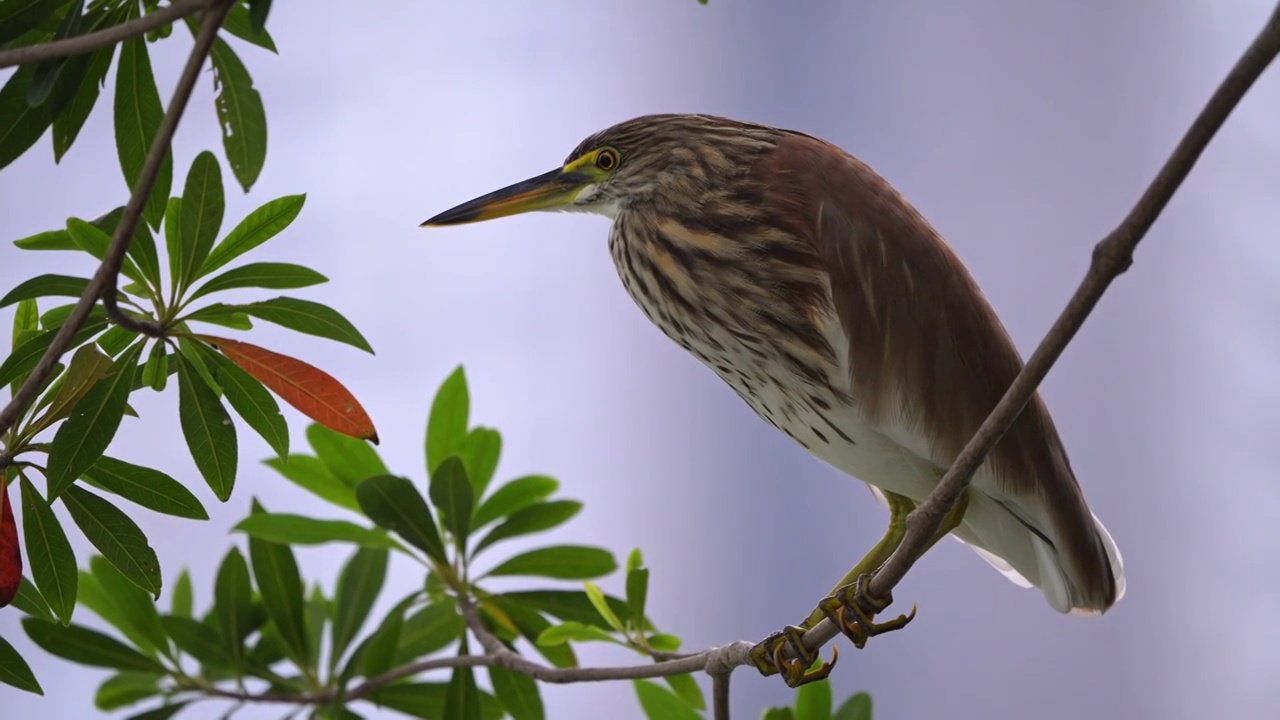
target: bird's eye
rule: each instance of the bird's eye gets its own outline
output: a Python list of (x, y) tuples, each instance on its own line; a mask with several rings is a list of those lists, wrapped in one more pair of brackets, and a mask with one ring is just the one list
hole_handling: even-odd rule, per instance
[(610, 171), (614, 170), (619, 164), (619, 157), (616, 151), (609, 149), (603, 149), (596, 155), (595, 162), (596, 166), (601, 170)]

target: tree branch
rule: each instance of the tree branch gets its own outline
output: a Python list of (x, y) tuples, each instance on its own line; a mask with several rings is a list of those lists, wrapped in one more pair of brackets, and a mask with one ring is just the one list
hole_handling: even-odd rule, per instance
[(37, 62), (48, 59), (63, 57), (89, 52), (110, 46), (127, 39), (143, 35), (148, 32), (183, 18), (206, 7), (211, 7), (220, 0), (174, 0), (170, 5), (131, 21), (95, 32), (79, 36), (0, 51), (0, 69)]
[[(176, 87), (168, 109), (161, 123), (129, 200), (117, 224), (112, 241), (103, 260), (91, 281), (51, 344), (27, 379), (0, 412), (0, 435), (12, 427), (29, 406), (58, 361), (67, 350), (74, 335), (82, 326), (95, 304), (108, 288), (114, 289), (122, 262), (165, 155), (169, 152), (171, 142), (205, 60), (208, 56), (223, 20), (233, 4), (233, 0), (212, 0), (208, 4), (207, 15)], [(193, 10), (204, 3), (188, 2)]]

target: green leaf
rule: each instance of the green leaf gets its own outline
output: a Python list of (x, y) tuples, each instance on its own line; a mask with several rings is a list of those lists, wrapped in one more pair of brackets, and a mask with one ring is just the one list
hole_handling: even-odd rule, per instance
[(387, 468), (373, 447), (366, 441), (339, 433), (317, 423), (312, 423), (306, 430), (308, 441), (319, 459), (327, 468), (331, 474), (353, 488), (365, 479), (389, 473)]
[(539, 635), (536, 642), (538, 646), (547, 647), (563, 644), (567, 642), (588, 642), (595, 641), (621, 644), (618, 639), (605, 630), (593, 625), (588, 625), (572, 621), (568, 621), (559, 625), (548, 628)]
[(490, 571), (488, 575), (497, 576), (528, 575), (570, 580), (591, 579), (611, 573), (617, 569), (617, 562), (607, 550), (593, 547), (562, 545), (535, 549), (511, 558)]
[(66, 660), (88, 666), (161, 673), (165, 670), (157, 661), (144, 655), (113, 638), (93, 630), (73, 624), (65, 627), (32, 618), (23, 618), (23, 626), (27, 634), (35, 644), (51, 654)]
[(0, 169), (9, 165), (37, 142), (52, 122), (51, 108), (47, 105), (33, 107), (28, 104), (28, 96), (34, 79), (36, 66), (32, 64), (19, 67), (8, 79), (0, 91)]
[(309, 455), (291, 454), (286, 459), (274, 458), (267, 459), (264, 463), (298, 486), (339, 507), (360, 512), (360, 505), (357, 501), (355, 489), (332, 474), (318, 458)]
[[(442, 716), (447, 720), (481, 720), (480, 698), (473, 671), (471, 667), (455, 667), (452, 672)], [(466, 655), (468, 651), (466, 635), (460, 642), (459, 655)]]
[(363, 512), (378, 525), (398, 534), (407, 541), (425, 552), (430, 557), (442, 563), (449, 562), (429, 508), (421, 495), (409, 480), (397, 476), (385, 475), (364, 480), (356, 489), (357, 500)]
[(546, 714), (536, 681), (526, 675), (497, 667), (490, 667), (488, 673), (496, 695), (514, 720), (543, 720)]
[(252, 316), (296, 331), (345, 343), (373, 354), (373, 350), (365, 339), (349, 321), (335, 310), (319, 303), (287, 297), (279, 297), (268, 300), (234, 307)]
[(335, 595), (335, 611), (331, 634), (332, 642), (330, 669), (334, 668), (361, 628), (370, 612), (385, 581), (389, 555), (386, 549), (358, 548), (340, 572)]
[(45, 694), (30, 667), (13, 646), (0, 635), (0, 682), (22, 690), (40, 695)]
[(106, 500), (88, 491), (73, 485), (68, 487), (61, 499), (77, 525), (94, 547), (132, 582), (158, 599), (162, 582), (158, 558), (141, 529), (126, 515)]
[(127, 328), (123, 328), (118, 325), (113, 325), (97, 339), (97, 344), (107, 356), (114, 357), (119, 356), (138, 336), (137, 332)]
[(554, 666), (563, 668), (577, 666), (577, 659), (571, 645), (539, 646), (536, 640), (552, 625), (541, 613), (528, 607), (511, 602), (501, 595), (491, 599), (516, 626), (520, 634), (545, 658)]
[(422, 608), (404, 620), (399, 643), (395, 658), (395, 665), (407, 664), (420, 657), (437, 652), (458, 639), (465, 630), (465, 622), (452, 598), (446, 597)]
[(65, 5), (66, 0), (4, 0), (0, 5), (0, 44), (5, 44), (38, 27), (54, 16), (59, 9)]
[(37, 432), (46, 428), (69, 413), (75, 405), (111, 368), (112, 360), (101, 353), (92, 345), (86, 345), (79, 348), (73, 355), (65, 376), (60, 378), (56, 393), (51, 389), (52, 398), (47, 393), (40, 403), (48, 408), (40, 417), (31, 424), (31, 431)]
[(271, 0), (248, 0), (249, 8), (250, 25), (252, 30), (257, 33), (265, 32), (265, 24), (271, 8)]
[(215, 371), (215, 378), (233, 409), (280, 457), (287, 457), (289, 448), (289, 437), (287, 423), (280, 410), (278, 403), (263, 384), (220, 353), (213, 351), (204, 343), (195, 343)]
[(429, 415), (425, 445), (428, 472), (432, 474), (445, 458), (458, 452), (467, 436), (469, 409), (469, 393), (464, 369), (460, 365), (444, 381), (434, 397)]
[(159, 341), (153, 344), (147, 360), (143, 367), (140, 381), (143, 386), (150, 387), (158, 392), (162, 391), (167, 384), (169, 369), (168, 356), (165, 342)]
[(190, 519), (207, 520), (209, 515), (200, 502), (186, 487), (170, 476), (157, 470), (139, 466), (103, 455), (84, 475), (93, 484), (141, 506), (161, 513)]
[[(113, 44), (87, 55), (71, 59), (69, 65), (78, 61), (83, 64), (79, 73), (64, 74), (65, 88), (68, 98), (61, 111), (53, 118), (53, 143), (55, 162), (59, 162), (69, 150), (97, 102), (101, 88), (112, 63), (116, 48)], [(105, 24), (116, 25), (118, 12), (107, 12)]]
[(249, 214), (218, 243), (205, 261), (201, 271), (201, 275), (207, 275), (272, 238), (292, 223), (296, 218), (305, 204), (306, 194), (299, 194), (281, 197), (266, 203)]
[(312, 651), (312, 656), (306, 667), (313, 672), (317, 670), (318, 659), (323, 643), (325, 628), (332, 613), (332, 604), (325, 596), (319, 585), (314, 584), (305, 606), (306, 625), (308, 633), (308, 646)]
[(60, 426), (54, 437), (50, 451), (47, 477), (49, 497), (56, 498), (78, 478), (98, 461), (114, 437), (124, 415), (128, 397), (133, 388), (137, 360), (143, 346), (139, 342), (121, 355), (108, 375), (97, 382), (74, 407), (65, 423)]
[(832, 690), (829, 682), (813, 682), (799, 687), (796, 694), (795, 710), (797, 717), (816, 720), (832, 720)]
[(128, 717), (124, 720), (168, 720), (186, 707), (192, 701), (188, 700), (160, 706)]
[(835, 712), (832, 720), (872, 720), (872, 698), (867, 692), (858, 692), (846, 700)]
[(647, 642), (652, 649), (660, 652), (675, 652), (679, 650), (682, 644), (679, 638), (673, 635), (660, 633), (651, 635), (647, 638)]
[(138, 336), (138, 332), (119, 326), (113, 326), (100, 336), (97, 342), (98, 346), (110, 357), (116, 357), (130, 345)]
[[(73, 64), (69, 68), (68, 57), (57, 57), (44, 60), (36, 64), (31, 86), (28, 93), (28, 104), (34, 107), (42, 105), (48, 100), (61, 71), (66, 67), (68, 71), (74, 71), (78, 63)], [(84, 0), (73, 0), (65, 8), (63, 16), (52, 37), (53, 41), (65, 40), (80, 34), (81, 23), (84, 19)], [(59, 108), (55, 104), (50, 109), (51, 115), (56, 115)]]
[(630, 616), (637, 625), (643, 624), (649, 578), (649, 570), (645, 568), (634, 568), (627, 572), (626, 583), (626, 593)]
[(181, 616), (166, 616), (161, 619), (165, 630), (178, 648), (203, 664), (219, 668), (235, 668), (235, 660), (226, 650), (224, 639), (212, 628), (194, 619)]
[(483, 549), (501, 540), (548, 530), (563, 524), (576, 515), (583, 507), (581, 502), (568, 500), (537, 503), (513, 513), (507, 520), (497, 526), (476, 545), (473, 554), (477, 554)]
[(502, 441), (499, 431), (484, 427), (478, 427), (471, 430), (456, 454), (463, 462), (477, 498), (482, 497), (493, 477), (500, 457)]
[(292, 550), (289, 546), (250, 537), (249, 546), (253, 571), (266, 612), (279, 632), (289, 657), (299, 665), (306, 666), (311, 656), (305, 624), (303, 586)]
[(441, 522), (453, 535), (460, 552), (465, 552), (466, 540), (470, 530), (470, 523), (473, 505), (472, 487), (461, 462), (457, 457), (451, 456), (440, 463), (432, 474), (430, 485), (430, 495), (432, 502), (441, 514)]
[(193, 589), (190, 575), (187, 570), (183, 569), (172, 589), (170, 603), (171, 614), (190, 617), (193, 612)]
[[(127, 640), (149, 657), (156, 657), (156, 644), (149, 640), (135, 625), (122, 609), (121, 605), (95, 574), (82, 569), (78, 574), (77, 604), (94, 613), (124, 635)], [(98, 569), (104, 569), (103, 576), (118, 581), (130, 595), (123, 602), (128, 602), (134, 594), (140, 595), (146, 603), (152, 604), (150, 596), (128, 580), (103, 559), (98, 558)], [(159, 636), (162, 644), (167, 646), (168, 640), (160, 625), (156, 614), (154, 627), (159, 628)]]
[(701, 716), (676, 695), (656, 683), (645, 680), (634, 680), (633, 684), (642, 709), (650, 720), (701, 720)]
[(20, 301), (15, 311), (11, 347), (15, 349), (20, 347), (25, 338), (38, 331), (39, 327), (39, 314), (38, 305), (32, 297)]
[(624, 626), (619, 617), (610, 607), (602, 590), (594, 583), (587, 581), (584, 585), (584, 590), (591, 604), (610, 627), (620, 633), (625, 632)]
[(231, 46), (219, 38), (215, 42), (211, 54), (214, 69), (215, 107), (223, 135), (224, 150), (233, 173), (246, 193), (256, 181), (264, 164), (267, 147), (267, 127), (261, 95), (253, 86), (253, 80)]
[(177, 354), (174, 358), (178, 364), (179, 392), (179, 416), (183, 432), (196, 466), (219, 500), (224, 502), (229, 499), (235, 482), (237, 455), (237, 439), (231, 419), (214, 390), (198, 375), (185, 355)]
[(255, 31), (251, 25), (248, 8), (240, 3), (233, 5), (223, 24), (223, 30), (243, 40), (273, 52), (277, 52), (277, 48), (267, 30)]
[(307, 287), (327, 282), (328, 278), (315, 271), (300, 265), (285, 263), (260, 262), (249, 264), (229, 270), (211, 279), (190, 295), (191, 300), (217, 292), (243, 288), (289, 289)]
[[(583, 591), (552, 590), (539, 590), (537, 591), (516, 591), (505, 593), (499, 598), (506, 603), (511, 603), (545, 612), (563, 621), (573, 621), (596, 626), (605, 629), (610, 628)], [(614, 613), (620, 616), (627, 612), (627, 605), (620, 599), (606, 595), (606, 600)], [(503, 609), (508, 609), (505, 603)]]
[(20, 283), (2, 298), (0, 298), (0, 307), (5, 307), (26, 299), (54, 296), (80, 297), (89, 284), (89, 279), (55, 274), (44, 274)]
[(14, 245), (20, 249), (38, 251), (73, 251), (79, 249), (71, 239), (65, 229), (41, 232), (31, 236), (14, 241)]
[(558, 481), (547, 476), (535, 476), (522, 477), (502, 485), (487, 499), (480, 504), (473, 516), (473, 526), (478, 528), (519, 511), (544, 499), (554, 493), (559, 485)]
[(28, 480), (21, 482), (21, 492), (23, 507), (23, 526), (25, 545), (33, 579), (41, 594), (64, 625), (69, 624), (75, 605), (78, 579), (75, 556), (60, 523), (45, 500)]
[[(138, 270), (148, 281), (142, 285), (157, 288), (161, 287), (159, 260), (154, 239), (149, 228), (145, 222), (139, 222), (135, 226), (134, 232), (125, 256), (137, 265)], [(108, 236), (113, 236), (124, 211), (124, 206), (118, 206), (109, 212), (90, 222)]]
[(206, 150), (197, 155), (192, 164), (185, 182), (179, 218), (179, 233), (178, 254), (170, 256), (171, 271), (180, 293), (192, 284), (199, 276), (200, 269), (212, 248), (221, 227), (225, 208), (225, 201), (221, 169), (214, 155)]
[[(136, 187), (151, 146), (158, 132), (164, 113), (157, 89), (145, 40), (139, 36), (122, 42), (117, 72), (114, 106), (114, 123), (116, 131), (116, 143), (121, 167), (130, 192)], [(166, 201), (170, 194), (173, 175), (173, 160), (171, 150), (165, 156), (144, 211), (145, 218), (152, 228), (159, 228), (164, 215)]]
[[(691, 707), (697, 710), (702, 711), (706, 709), (706, 704), (704, 696), (692, 674), (668, 675), (665, 680), (678, 697)], [(811, 683), (815, 685), (824, 683)]]
[[(92, 223), (73, 217), (67, 220), (67, 232), (78, 248), (88, 253), (100, 261), (106, 257), (113, 239), (111, 235)], [(137, 265), (126, 255), (121, 264), (121, 274), (136, 282), (143, 282), (143, 276)]]
[(123, 672), (112, 676), (102, 683), (95, 694), (94, 703), (98, 709), (106, 711), (114, 710), (134, 704), (148, 698), (161, 694), (159, 681), (162, 676), (154, 673)]
[[(91, 609), (117, 628), (139, 648), (150, 655), (157, 650), (169, 654), (168, 639), (160, 623), (159, 615), (152, 596), (146, 589), (140, 587), (113, 564), (101, 556), (95, 556), (90, 559), (89, 565), (91, 572), (87, 575), (81, 575), (78, 598), (82, 604)], [(95, 591), (101, 595), (101, 603), (88, 599)]]
[(797, 720), (793, 710), (789, 707), (774, 707), (766, 710), (763, 716), (763, 720)]
[(12, 600), (13, 607), (31, 616), (50, 622), (57, 622), (47, 602), (33, 583), (24, 576), (20, 580), (17, 593)]
[(224, 558), (217, 573), (214, 591), (214, 609), (220, 631), (221, 644), (228, 657), (231, 666), (241, 670), (244, 666), (244, 641), (252, 629), (253, 603), (251, 582), (247, 563), (238, 548), (232, 547)]
[(399, 544), (381, 531), (364, 527), (351, 522), (340, 520), (325, 520), (293, 514), (256, 513), (245, 518), (232, 528), (250, 536), (283, 544), (316, 545), (334, 542), (350, 542), (363, 547), (389, 549), (398, 548)]
[[(0, 365), (0, 386), (25, 378), (38, 363), (39, 359), (50, 346), (58, 331), (55, 327), (23, 341)], [(100, 307), (95, 307), (80, 330), (74, 335), (69, 348), (79, 347), (103, 330), (106, 326), (105, 317)]]
[(196, 321), (209, 323), (239, 330), (250, 330), (253, 326), (247, 314), (235, 306), (217, 303), (195, 310), (184, 317), (184, 321)]
[(412, 599), (408, 598), (391, 611), (383, 620), (376, 631), (372, 634), (352, 659), (359, 657), (362, 674), (367, 677), (373, 677), (390, 670), (394, 662), (396, 650), (399, 645), (404, 621), (404, 613)]

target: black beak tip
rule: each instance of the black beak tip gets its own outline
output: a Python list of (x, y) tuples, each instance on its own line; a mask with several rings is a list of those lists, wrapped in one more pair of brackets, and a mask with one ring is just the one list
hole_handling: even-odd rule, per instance
[(458, 224), (466, 222), (475, 218), (476, 213), (471, 211), (462, 210), (455, 208), (440, 213), (421, 223), (419, 227), (439, 227)]

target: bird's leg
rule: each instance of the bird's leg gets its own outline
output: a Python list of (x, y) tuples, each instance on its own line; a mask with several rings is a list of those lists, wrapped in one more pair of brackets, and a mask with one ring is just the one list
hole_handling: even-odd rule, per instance
[[(905, 534), (906, 517), (916, 507), (910, 499), (885, 492), (891, 508), (890, 526), (885, 536), (861, 563), (848, 573), (831, 595), (822, 601), (807, 622), (811, 625), (825, 615), (861, 650), (870, 637), (903, 628), (915, 618), (916, 610), (914, 604), (910, 613), (882, 623), (875, 623), (872, 617), (892, 604), (892, 596), (877, 598), (870, 595), (866, 588), (874, 574), (888, 559), (897, 548)], [(926, 545), (926, 551), (957, 527), (963, 521), (969, 498), (967, 491), (949, 511), (938, 529)]]
[[(872, 616), (890, 606), (892, 598), (872, 598), (866, 591), (866, 585), (872, 576), (896, 550), (905, 534), (906, 517), (915, 507), (914, 502), (904, 496), (884, 491), (890, 512), (889, 526), (882, 538), (861, 561), (845, 575), (832, 591), (800, 626), (791, 625), (765, 639), (752, 650), (751, 657), (762, 675), (781, 674), (788, 686), (793, 687), (824, 679), (829, 675), (836, 662), (834, 651), (832, 661), (812, 670), (808, 669), (816, 662), (817, 654), (807, 650), (803, 641), (804, 632), (828, 616), (858, 648), (863, 648), (869, 637), (905, 627), (914, 617), (915, 611), (883, 623), (873, 623)], [(928, 544), (928, 549), (962, 522), (968, 498), (967, 492), (948, 514), (938, 531)], [(794, 651), (796, 659), (788, 661), (783, 658), (787, 645)], [(846, 612), (853, 612), (854, 622), (845, 619)]]
[[(823, 663), (818, 669), (808, 670), (817, 659), (817, 654), (807, 650), (803, 641), (804, 633), (828, 615), (820, 604), (801, 625), (788, 625), (781, 631), (772, 634), (753, 648), (751, 656), (758, 670), (765, 676), (779, 673), (790, 688), (827, 678), (835, 664), (835, 655), (830, 663)], [(904, 496), (884, 492), (890, 511), (890, 523), (885, 535), (858, 564), (843, 577), (823, 603), (836, 599), (846, 587), (879, 568), (898, 546), (905, 531), (905, 518), (914, 507), (914, 503)], [(783, 656), (788, 645), (793, 650), (796, 659), (787, 661)], [(870, 613), (879, 612), (887, 603)]]

